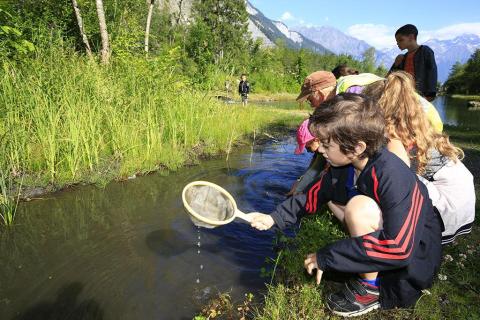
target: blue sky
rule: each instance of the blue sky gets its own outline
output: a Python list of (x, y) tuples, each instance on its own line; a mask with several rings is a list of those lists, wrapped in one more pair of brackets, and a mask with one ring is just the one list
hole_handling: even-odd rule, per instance
[(362, 1), (344, 0), (331, 1), (321, 0), (250, 0), (251, 4), (265, 14), (268, 18), (282, 21), (289, 26), (300, 25), (316, 26), (327, 25), (335, 27), (346, 33), (366, 41), (378, 48), (387, 48), (395, 45), (393, 34), (397, 28), (407, 23), (414, 23), (420, 31), (420, 43), (432, 38), (443, 39), (450, 39), (463, 33), (473, 33), (480, 36), (480, 0), (438, 0), (434, 1), (430, 0), (402, 0), (398, 1), (380, 0), (366, 0)]

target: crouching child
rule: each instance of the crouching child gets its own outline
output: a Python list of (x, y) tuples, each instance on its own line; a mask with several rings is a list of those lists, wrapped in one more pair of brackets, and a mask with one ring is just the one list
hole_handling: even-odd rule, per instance
[[(385, 119), (378, 106), (363, 96), (354, 94), (344, 94), (336, 97), (316, 109), (310, 119), (310, 130), (321, 142), (319, 150), (330, 165), (319, 179), (310, 186), (305, 194), (294, 195), (283, 202), (270, 214), (255, 213), (251, 225), (260, 230), (266, 230), (274, 226), (283, 229), (295, 224), (299, 218), (321, 212), (322, 205), (327, 204), (338, 219), (343, 223), (350, 234), (350, 238), (337, 241), (307, 256), (303, 264), (310, 275), (316, 270), (316, 283), (320, 283), (323, 273), (332, 270), (354, 274), (353, 278), (346, 283), (342, 291), (330, 294), (327, 299), (327, 305), (333, 313), (343, 316), (354, 316), (361, 315), (378, 308), (412, 307), (421, 295), (421, 290), (431, 286), (441, 260), (441, 220), (434, 211), (425, 186), (402, 160), (384, 148)], [(347, 177), (349, 183), (338, 185), (337, 181), (347, 181), (338, 177)]]

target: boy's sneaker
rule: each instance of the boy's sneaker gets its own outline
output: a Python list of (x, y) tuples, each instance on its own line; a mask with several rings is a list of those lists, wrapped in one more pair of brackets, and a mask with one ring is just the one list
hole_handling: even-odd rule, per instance
[(347, 317), (352, 317), (362, 315), (380, 307), (379, 298), (379, 291), (378, 287), (363, 283), (358, 278), (345, 283), (345, 287), (343, 291), (328, 296), (327, 303), (328, 308), (335, 314)]

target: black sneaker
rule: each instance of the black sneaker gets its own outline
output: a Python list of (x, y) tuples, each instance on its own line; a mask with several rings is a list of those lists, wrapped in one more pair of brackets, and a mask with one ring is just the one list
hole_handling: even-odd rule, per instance
[(379, 298), (379, 292), (378, 287), (363, 283), (358, 279), (352, 280), (345, 283), (345, 287), (343, 291), (338, 293), (330, 294), (327, 299), (327, 307), (335, 314), (347, 317), (353, 317), (362, 315), (367, 313), (380, 307)]

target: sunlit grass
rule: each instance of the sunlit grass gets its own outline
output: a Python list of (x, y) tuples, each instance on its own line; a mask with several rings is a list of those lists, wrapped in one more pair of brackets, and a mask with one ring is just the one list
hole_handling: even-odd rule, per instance
[[(12, 180), (9, 175), (0, 169), (0, 217), (3, 225), (8, 227), (13, 226), (18, 206), (20, 193), (18, 193), (15, 197), (10, 195), (10, 191), (12, 188)], [(18, 191), (19, 192), (21, 185)]]
[(177, 73), (177, 53), (173, 50), (158, 58), (147, 60), (143, 57), (114, 61), (108, 66), (101, 66), (70, 53), (56, 50), (52, 52), (41, 52), (36, 59), (20, 64), (5, 64), (0, 71), (0, 139), (0, 167), (9, 167), (30, 186), (47, 185), (61, 186), (67, 184), (126, 178), (133, 174), (163, 169), (174, 170), (182, 166), (189, 157), (195, 157), (195, 153), (212, 154), (229, 150), (234, 142), (240, 138), (273, 122), (289, 120), (300, 116), (282, 112), (277, 112), (271, 108), (254, 107), (242, 108), (236, 105), (226, 105), (210, 97), (207, 93), (195, 91), (188, 80)]

